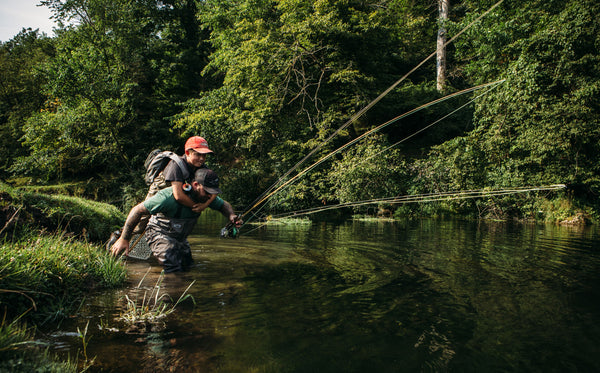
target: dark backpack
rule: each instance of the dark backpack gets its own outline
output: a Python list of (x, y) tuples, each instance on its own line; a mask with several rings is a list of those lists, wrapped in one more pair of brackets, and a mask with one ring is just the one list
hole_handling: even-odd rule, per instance
[(164, 169), (171, 160), (174, 160), (182, 171), (184, 180), (189, 179), (190, 175), (187, 167), (182, 159), (176, 154), (170, 151), (163, 151), (159, 149), (154, 149), (147, 157), (144, 163), (146, 171), (145, 180), (148, 185), (152, 184), (154, 180)]

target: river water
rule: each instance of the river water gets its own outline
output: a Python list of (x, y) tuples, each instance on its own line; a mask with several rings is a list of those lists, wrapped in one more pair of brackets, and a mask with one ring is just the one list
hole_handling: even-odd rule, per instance
[[(83, 357), (83, 343), (76, 333), (88, 324), (86, 355), (96, 359), (89, 371), (120, 372), (556, 372), (600, 372), (600, 236), (597, 229), (509, 223), (419, 220), (397, 222), (289, 223), (258, 228), (246, 226), (238, 239), (220, 239), (217, 234), (224, 221), (201, 220), (196, 234), (189, 238), (196, 263), (190, 272), (166, 275), (160, 290), (176, 300), (193, 283), (187, 294), (194, 296), (177, 305), (173, 314), (158, 322), (132, 328), (119, 318), (126, 306), (125, 295), (143, 300), (143, 292), (149, 293), (159, 277), (161, 268), (146, 261), (127, 261), (130, 278), (128, 287), (87, 298), (78, 318), (62, 324), (61, 331), (48, 335), (55, 352)], [(141, 289), (135, 289), (143, 277)]]

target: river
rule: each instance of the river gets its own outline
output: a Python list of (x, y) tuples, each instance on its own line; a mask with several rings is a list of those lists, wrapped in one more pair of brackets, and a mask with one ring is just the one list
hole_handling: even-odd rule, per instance
[[(165, 275), (159, 292), (177, 300), (193, 282), (187, 293), (192, 296), (176, 306), (174, 312), (158, 322), (132, 327), (119, 318), (126, 306), (125, 296), (140, 301), (158, 280), (161, 268), (146, 261), (128, 260), (129, 281), (126, 288), (90, 296), (75, 319), (62, 323), (60, 331), (47, 335), (53, 352), (83, 358), (83, 340), (76, 335), (88, 325), (85, 350), (88, 358), (96, 357), (89, 371), (118, 372), (538, 372), (600, 372), (600, 237), (595, 227), (578, 228), (550, 225), (442, 220), (315, 222), (303, 222), (243, 228), (244, 235), (236, 239), (220, 239), (217, 232), (223, 223), (202, 219), (196, 233), (190, 238), (195, 264), (189, 272)], [(136, 288), (143, 277), (141, 289)]]

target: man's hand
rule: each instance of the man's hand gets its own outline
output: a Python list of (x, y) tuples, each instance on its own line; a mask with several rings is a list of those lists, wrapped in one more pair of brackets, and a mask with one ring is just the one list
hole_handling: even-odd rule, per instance
[(229, 220), (232, 224), (234, 224), (236, 228), (240, 228), (243, 224), (243, 220), (236, 215), (235, 214), (231, 214), (233, 215), (230, 215)]
[(122, 233), (118, 240), (115, 242), (110, 250), (112, 255), (116, 256), (120, 254), (125, 251), (126, 256), (130, 251), (130, 242), (133, 232), (135, 228), (139, 222), (142, 216), (151, 215), (147, 209), (142, 202), (131, 209), (122, 230)]
[(130, 243), (129, 241), (122, 238), (119, 238), (113, 245), (111, 249), (111, 253), (114, 257), (120, 255), (124, 250), (126, 255), (130, 252)]

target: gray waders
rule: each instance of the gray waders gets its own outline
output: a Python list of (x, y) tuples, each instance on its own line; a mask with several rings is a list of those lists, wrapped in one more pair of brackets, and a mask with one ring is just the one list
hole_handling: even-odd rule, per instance
[(145, 236), (153, 254), (164, 267), (165, 273), (186, 270), (193, 263), (190, 246), (187, 237), (192, 231), (197, 221), (196, 217), (187, 219), (175, 218), (168, 218), (162, 214), (152, 215), (146, 229)]

